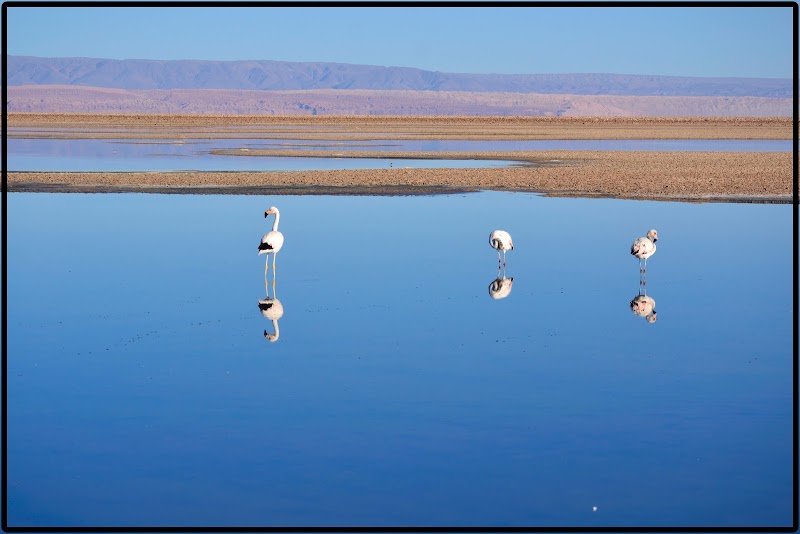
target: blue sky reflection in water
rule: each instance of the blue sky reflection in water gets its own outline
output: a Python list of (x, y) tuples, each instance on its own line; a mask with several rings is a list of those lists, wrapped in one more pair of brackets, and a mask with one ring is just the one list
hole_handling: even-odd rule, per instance
[[(791, 206), (544, 198), (535, 194), (487, 193), (431, 197), (306, 197), (8, 194), (8, 427), (9, 525), (182, 525), (281, 525), (786, 526), (791, 524), (792, 408)], [(278, 342), (268, 343), (262, 333), (272, 325), (260, 315), (256, 301), (264, 297), (263, 258), (256, 255), (258, 240), (269, 227), (262, 214), (269, 205), (279, 206), (286, 243), (277, 260), (277, 295), (285, 309)], [(659, 230), (658, 252), (648, 263), (648, 295), (656, 299), (657, 323), (632, 315), (629, 304), (638, 292), (638, 262), (627, 253), (631, 242), (652, 227)], [(492, 228), (510, 230), (516, 244), (506, 267), (515, 284), (507, 299), (492, 301), (487, 290), (497, 272), (497, 257), (486, 241)]]

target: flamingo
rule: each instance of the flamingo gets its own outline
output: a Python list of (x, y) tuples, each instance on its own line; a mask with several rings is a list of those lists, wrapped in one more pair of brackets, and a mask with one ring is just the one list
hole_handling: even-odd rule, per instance
[(275, 219), (271, 231), (265, 234), (262, 238), (258, 248), (258, 255), (267, 254), (267, 259), (265, 263), (265, 279), (266, 281), (267, 271), (269, 266), (268, 259), (269, 254), (273, 254), (273, 272), (275, 268), (275, 261), (276, 255), (282, 247), (284, 242), (284, 237), (282, 233), (278, 231), (278, 227), (280, 216), (278, 208), (273, 206), (266, 211), (264, 215), (266, 219), (271, 214), (275, 214)]
[[(640, 275), (646, 274), (646, 260), (656, 252), (656, 246), (655, 244), (658, 239), (657, 231), (654, 228), (648, 231), (647, 236), (638, 238), (631, 244), (631, 254), (639, 259), (640, 265)], [(644, 260), (644, 268), (642, 268), (642, 260)]]
[(512, 238), (508, 232), (501, 230), (495, 230), (490, 235), (489, 242), (490, 246), (498, 251), (498, 261), (500, 264), (500, 251), (504, 252), (503, 253), (502, 265), (505, 266), (505, 255), (507, 250), (512, 250), (514, 249)]

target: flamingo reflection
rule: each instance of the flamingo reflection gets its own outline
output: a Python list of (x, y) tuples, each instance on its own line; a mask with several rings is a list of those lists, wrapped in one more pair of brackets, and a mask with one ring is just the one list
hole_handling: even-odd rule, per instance
[(643, 317), (649, 323), (654, 323), (657, 319), (657, 312), (655, 311), (656, 301), (651, 297), (647, 296), (646, 291), (646, 278), (640, 276), (639, 292), (635, 298), (630, 303), (631, 312), (638, 317)]
[(271, 342), (277, 341), (279, 337), (279, 330), (278, 321), (283, 315), (284, 311), (281, 302), (277, 299), (263, 299), (258, 302), (259, 309), (264, 317), (271, 320), (274, 331), (274, 334), (270, 334), (265, 328), (263, 336)]
[(491, 298), (495, 300), (506, 298), (511, 292), (514, 280), (513, 277), (506, 277), (505, 270), (503, 267), (501, 277), (501, 271), (499, 268), (496, 279), (489, 284), (488, 291)]
[[(284, 310), (281, 302), (277, 298), (275, 290), (275, 281), (273, 277), (273, 297), (269, 296), (269, 285), (265, 281), (266, 298), (258, 300), (258, 306), (262, 316), (271, 321), (274, 330), (274, 334), (269, 334), (265, 329), (263, 336), (271, 342), (277, 341), (279, 337), (279, 331), (278, 320), (284, 315)], [(274, 274), (274, 266), (273, 271)]]

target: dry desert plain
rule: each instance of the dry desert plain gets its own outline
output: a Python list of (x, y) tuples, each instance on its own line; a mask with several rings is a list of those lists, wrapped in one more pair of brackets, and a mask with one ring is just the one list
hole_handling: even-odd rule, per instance
[[(793, 152), (692, 152), (551, 150), (547, 151), (450, 152), (363, 152), (342, 149), (336, 157), (471, 159), (517, 160), (524, 165), (489, 169), (413, 169), (393, 168), (354, 170), (231, 172), (7, 172), (7, 191), (42, 191), (279, 194), (417, 194), (485, 190), (528, 191), (557, 196), (597, 196), (636, 199), (706, 201), (792, 202), (794, 186)], [(238, 115), (74, 114), (8, 113), (8, 136), (63, 138), (98, 138), (163, 140), (231, 138), (246, 139), (365, 140), (406, 139), (452, 140), (686, 139), (793, 139), (792, 118), (467, 117), (271, 116)], [(331, 151), (249, 150), (242, 148), (219, 152), (244, 157), (290, 156), (331, 157)]]

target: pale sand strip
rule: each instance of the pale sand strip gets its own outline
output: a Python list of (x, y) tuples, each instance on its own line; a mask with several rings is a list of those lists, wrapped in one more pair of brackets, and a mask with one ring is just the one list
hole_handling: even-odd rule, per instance
[(414, 194), (453, 191), (496, 190), (540, 192), (556, 196), (598, 196), (637, 199), (708, 201), (750, 201), (791, 202), (793, 181), (792, 153), (564, 151), (541, 152), (453, 153), (462, 158), (484, 157), (527, 160), (540, 166), (481, 169), (416, 169), (388, 168), (371, 170), (294, 171), (286, 172), (168, 172), (35, 173), (11, 172), (7, 174), (9, 191), (130, 191), (153, 192), (278, 194)]
[(58, 138), (173, 139), (205, 139), (230, 137), (338, 140), (368, 140), (391, 139), (425, 140), (452, 139), (498, 140), (639, 139), (793, 139), (792, 118), (641, 118), (619, 117), (598, 118), (558, 117), (347, 117), (279, 117), (244, 115), (161, 115), (151, 114), (133, 115), (8, 113), (7, 119), (9, 128), (24, 128), (26, 132), (10, 131), (9, 136)]

